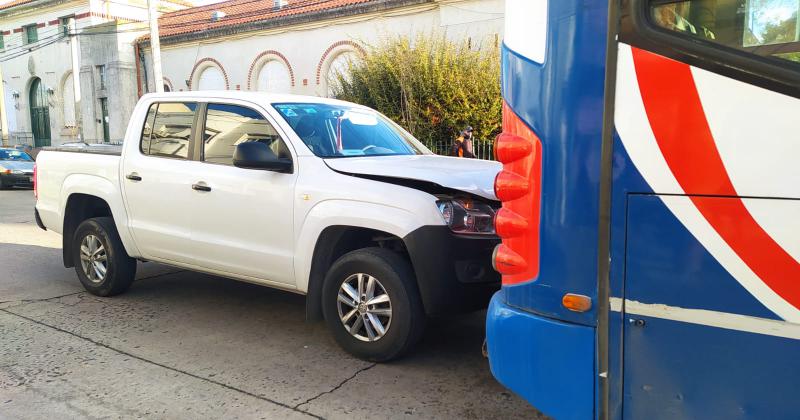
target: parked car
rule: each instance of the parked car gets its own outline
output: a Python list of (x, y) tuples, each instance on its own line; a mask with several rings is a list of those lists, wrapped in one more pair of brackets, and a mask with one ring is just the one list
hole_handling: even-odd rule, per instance
[(0, 148), (0, 189), (5, 189), (13, 187), (20, 187), (33, 188), (34, 159), (26, 153), (14, 148)]
[(493, 292), (499, 289), (499, 275), (491, 268), (491, 253), (499, 241), (494, 231), (494, 214), (499, 205), (491, 185), (501, 166), (496, 162), (435, 156), (415, 138), (383, 115), (360, 105), (323, 98), (238, 92), (184, 92), (144, 95), (135, 108), (123, 145), (118, 148), (86, 146), (47, 149), (38, 156), (36, 218), (41, 227), (63, 234), (63, 265), (73, 267), (87, 291), (103, 297), (125, 292), (134, 278), (138, 258), (305, 294), (308, 319), (324, 318), (337, 342), (347, 351), (366, 360), (387, 361), (404, 353), (419, 340), (428, 316), (447, 315), (484, 308)]

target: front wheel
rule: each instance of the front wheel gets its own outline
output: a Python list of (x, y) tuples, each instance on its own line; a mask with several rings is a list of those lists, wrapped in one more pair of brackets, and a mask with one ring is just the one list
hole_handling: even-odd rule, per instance
[(404, 258), (394, 252), (381, 248), (366, 248), (345, 254), (332, 265), (326, 276), (323, 288), (323, 311), (326, 322), (338, 344), (348, 352), (362, 359), (377, 362), (384, 362), (398, 357), (410, 349), (421, 337), (426, 320), (412, 268)]
[(125, 292), (134, 280), (136, 269), (136, 260), (130, 257), (126, 252), (111, 217), (99, 217), (86, 220), (79, 225), (75, 232), (72, 248), (74, 265), (78, 276), (85, 289), (96, 296), (110, 296)]

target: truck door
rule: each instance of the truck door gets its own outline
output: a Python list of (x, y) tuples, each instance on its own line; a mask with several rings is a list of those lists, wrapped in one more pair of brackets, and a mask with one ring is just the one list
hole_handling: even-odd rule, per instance
[(795, 390), (800, 389), (800, 240), (800, 164), (800, 137), (796, 123), (800, 110), (800, 38), (797, 1), (768, 0), (690, 1), (631, 0), (623, 14), (616, 75), (615, 126), (619, 136), (614, 189), (626, 191), (624, 210), (624, 284), (621, 297), (612, 299), (611, 309), (622, 313), (622, 413), (625, 418), (797, 418)]
[(235, 104), (209, 103), (204, 118), (203, 143), (198, 145), (197, 161), (193, 162), (192, 183), (198, 187), (191, 195), (191, 233), (198, 265), (210, 269), (274, 282), (294, 284), (293, 267), (294, 240), (293, 229), (293, 217), (294, 189), (297, 173), (281, 173), (263, 170), (245, 169), (233, 166), (233, 155), (237, 144), (254, 141), (266, 143), (278, 157), (292, 158), (291, 153), (271, 122), (252, 107)]
[(138, 148), (128, 148), (123, 158), (123, 171), (122, 184), (129, 216), (129, 225), (138, 247), (144, 257), (155, 260), (164, 260), (193, 264), (193, 248), (189, 234), (192, 191), (191, 139), (197, 103), (176, 102), (172, 103), (153, 103), (149, 109)]

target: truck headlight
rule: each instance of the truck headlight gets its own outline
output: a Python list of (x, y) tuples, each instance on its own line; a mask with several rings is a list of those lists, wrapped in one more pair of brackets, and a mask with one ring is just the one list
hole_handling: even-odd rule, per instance
[(436, 202), (438, 208), (445, 222), (454, 233), (477, 234), (495, 234), (495, 229), (494, 224), (495, 210), (487, 204), (467, 199), (444, 199)]

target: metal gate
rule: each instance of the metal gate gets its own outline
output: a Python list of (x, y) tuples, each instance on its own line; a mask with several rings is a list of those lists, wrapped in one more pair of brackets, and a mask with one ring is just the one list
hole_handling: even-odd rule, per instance
[(36, 78), (31, 85), (29, 97), (30, 101), (31, 129), (34, 139), (35, 146), (38, 147), (50, 146), (51, 142), (50, 124), (49, 117), (49, 106), (47, 98), (47, 93), (44, 86), (39, 78)]

